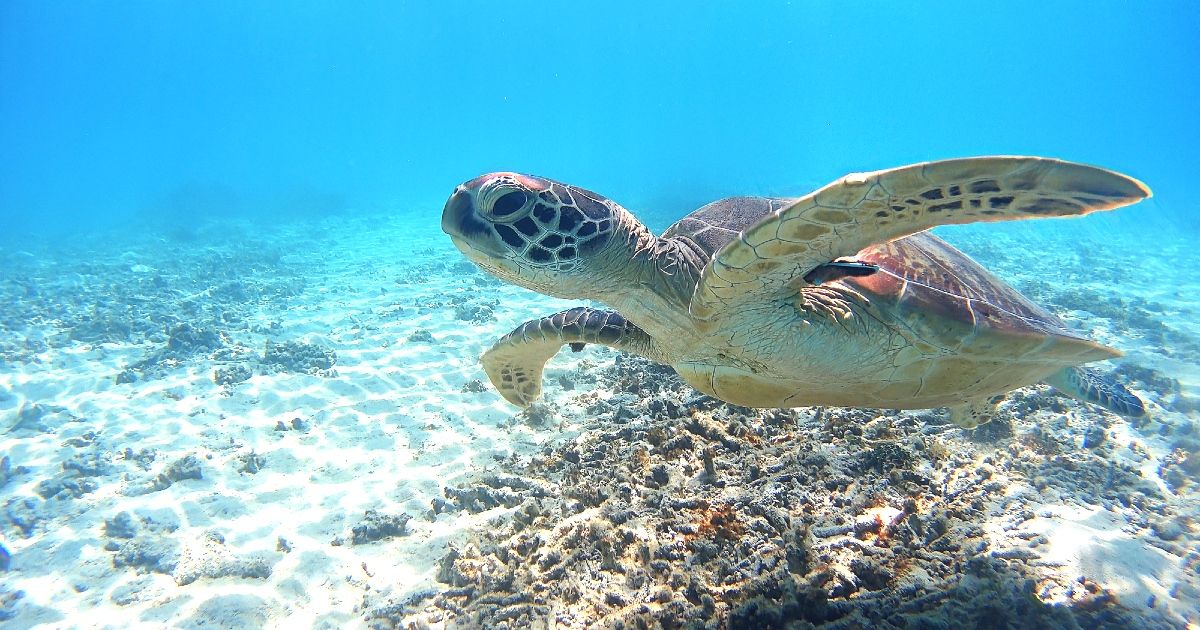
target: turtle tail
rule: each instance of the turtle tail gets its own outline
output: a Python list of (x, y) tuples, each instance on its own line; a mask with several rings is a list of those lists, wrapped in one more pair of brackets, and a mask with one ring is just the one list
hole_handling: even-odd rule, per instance
[(538, 319), (528, 321), (500, 339), (482, 357), (483, 367), (495, 387), (508, 402), (521, 407), (527, 407), (540, 395), (544, 365), (566, 344), (574, 351), (581, 351), (587, 343), (604, 345), (659, 361), (663, 361), (650, 335), (615, 312), (583, 307), (577, 307)]
[(1082, 401), (1098, 405), (1120, 415), (1135, 418), (1145, 416), (1145, 410), (1143, 401), (1121, 384), (1109, 376), (1082, 367), (1067, 367), (1044, 380), (1062, 393)]

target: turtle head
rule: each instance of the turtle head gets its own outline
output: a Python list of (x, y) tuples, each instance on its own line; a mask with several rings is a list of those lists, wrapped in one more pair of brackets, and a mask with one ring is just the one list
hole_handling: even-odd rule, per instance
[(481, 176), (458, 186), (445, 205), (442, 217), (442, 228), (462, 252), (480, 267), (500, 278), (534, 290), (559, 297), (592, 297), (597, 274), (589, 273), (589, 269), (603, 268), (612, 255), (610, 245), (622, 239), (614, 237), (633, 217), (618, 205), (590, 191), (537, 177), (506, 172)]

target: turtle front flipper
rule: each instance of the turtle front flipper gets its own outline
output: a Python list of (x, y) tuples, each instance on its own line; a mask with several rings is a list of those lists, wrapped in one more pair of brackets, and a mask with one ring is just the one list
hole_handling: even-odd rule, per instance
[(540, 395), (544, 364), (568, 343), (574, 351), (582, 350), (585, 344), (591, 343), (603, 345), (658, 361), (662, 360), (651, 337), (618, 313), (585, 307), (576, 307), (556, 314), (527, 322), (500, 339), (482, 356), (484, 370), (501, 395), (512, 404), (526, 408)]
[(1044, 381), (1061, 392), (1075, 399), (1098, 405), (1115, 413), (1128, 417), (1137, 418), (1145, 415), (1144, 403), (1134, 394), (1114, 379), (1089, 369), (1078, 367), (1069, 367), (1061, 370)]
[(991, 421), (995, 414), (997, 407), (1003, 396), (999, 396), (988, 399), (972, 401), (956, 406), (949, 407), (949, 418), (951, 422), (965, 429), (974, 429)]
[(741, 307), (784, 298), (806, 285), (805, 276), (822, 264), (855, 254), (865, 247), (898, 239), (939, 225), (1077, 215), (1126, 206), (1151, 196), (1148, 188), (1137, 180), (1105, 169), (1047, 158), (1002, 156), (969, 158), (923, 163), (881, 171), (848, 175), (767, 215), (722, 247), (704, 270), (689, 305), (692, 316), (702, 321), (711, 321), (721, 313), (737, 313)]

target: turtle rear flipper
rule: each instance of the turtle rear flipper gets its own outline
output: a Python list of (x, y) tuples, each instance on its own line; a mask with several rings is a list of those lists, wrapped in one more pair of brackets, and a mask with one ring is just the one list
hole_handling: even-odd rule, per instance
[(648, 334), (615, 312), (583, 307), (576, 307), (556, 314), (527, 322), (500, 339), (482, 357), (483, 367), (495, 387), (508, 402), (521, 407), (528, 407), (540, 395), (544, 365), (565, 345), (570, 345), (573, 351), (579, 351), (588, 343), (603, 345), (658, 361), (662, 359), (655, 350), (655, 345)]
[(1044, 381), (1064, 394), (1082, 401), (1098, 405), (1115, 413), (1128, 417), (1137, 418), (1145, 415), (1145, 408), (1142, 401), (1120, 383), (1110, 377), (1089, 369), (1078, 367), (1071, 367), (1061, 370)]

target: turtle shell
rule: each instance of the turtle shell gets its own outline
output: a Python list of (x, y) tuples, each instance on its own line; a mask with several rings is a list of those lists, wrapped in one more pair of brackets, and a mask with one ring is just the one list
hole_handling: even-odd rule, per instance
[[(879, 271), (871, 275), (838, 279), (868, 297), (877, 306), (899, 313), (919, 311), (1001, 334), (1024, 336), (1049, 336), (1079, 341), (1098, 350), (1102, 358), (1115, 355), (1115, 351), (1095, 343), (1070, 330), (1058, 317), (1028, 299), (965, 254), (929, 232), (923, 232), (889, 242), (870, 246), (849, 259), (879, 266)], [(731, 197), (705, 205), (673, 224), (662, 234), (663, 238), (688, 241), (691, 250), (704, 255), (706, 263), (721, 248), (763, 217), (795, 200), (785, 198)]]
[(661, 236), (666, 239), (687, 240), (692, 250), (702, 252), (706, 263), (726, 244), (736, 238), (740, 232), (753, 225), (766, 215), (787, 205), (794, 199), (741, 196), (728, 198), (710, 203), (694, 211), (669, 227)]
[(843, 282), (866, 294), (875, 305), (903, 312), (920, 311), (1002, 333), (1064, 337), (1092, 343), (1070, 329), (1055, 315), (1031, 301), (962, 252), (930, 233), (923, 232), (890, 242), (871, 246), (859, 252), (853, 260), (878, 265), (879, 271), (868, 276), (841, 278)]

